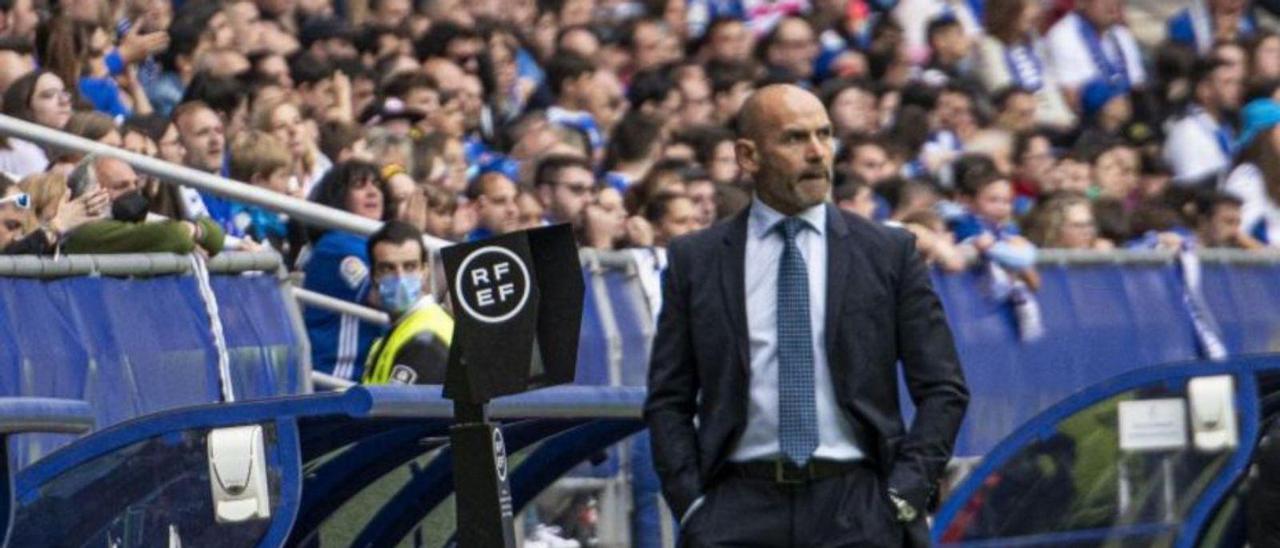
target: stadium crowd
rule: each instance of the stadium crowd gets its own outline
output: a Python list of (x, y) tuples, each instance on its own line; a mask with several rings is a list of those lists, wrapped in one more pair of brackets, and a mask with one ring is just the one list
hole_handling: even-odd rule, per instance
[[(0, 110), (8, 116), (378, 220), (399, 220), (439, 239), (466, 241), (550, 223), (571, 223), (582, 247), (637, 250), (660, 271), (666, 242), (738, 212), (751, 203), (751, 182), (738, 177), (734, 121), (743, 100), (762, 84), (792, 81), (808, 88), (827, 105), (837, 152), (833, 200), (840, 208), (914, 232), (923, 255), (947, 271), (983, 263), (1016, 303), (1035, 289), (1034, 256), (1038, 248), (1113, 249), (1263, 248), (1280, 242), (1280, 37), (1262, 22), (1274, 1), (1193, 0), (1169, 22), (1164, 42), (1141, 45), (1128, 27), (1122, 0), (172, 0), (0, 0)], [(12, 137), (0, 139), (0, 248), (6, 253), (219, 252), (223, 249), (276, 249), (318, 291), (353, 302), (412, 305), (417, 282), (382, 279), (367, 238), (300, 225), (281, 214), (139, 175), (125, 162), (50, 148)], [(336, 313), (307, 310), (317, 369), (358, 380), (379, 328)]]

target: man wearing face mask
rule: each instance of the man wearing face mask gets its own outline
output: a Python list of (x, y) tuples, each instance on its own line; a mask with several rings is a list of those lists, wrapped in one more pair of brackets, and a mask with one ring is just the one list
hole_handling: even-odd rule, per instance
[(429, 290), (429, 269), (421, 232), (410, 224), (394, 220), (388, 222), (368, 239), (367, 247), (377, 291), (370, 296), (372, 304), (388, 313), (393, 323), (390, 333), (374, 342), (365, 365), (363, 384), (440, 384), (444, 381), (453, 328), (453, 319), (434, 299)]
[(110, 218), (89, 223), (66, 235), (61, 249), (67, 253), (126, 253), (169, 252), (182, 254), (199, 252), (212, 256), (223, 250), (224, 234), (218, 224), (204, 216), (193, 222), (168, 220), (146, 223), (149, 202), (141, 191), (137, 175), (127, 163), (111, 158), (90, 156), (77, 165), (68, 178), (68, 185), (74, 197), (100, 189), (105, 190), (110, 200)]

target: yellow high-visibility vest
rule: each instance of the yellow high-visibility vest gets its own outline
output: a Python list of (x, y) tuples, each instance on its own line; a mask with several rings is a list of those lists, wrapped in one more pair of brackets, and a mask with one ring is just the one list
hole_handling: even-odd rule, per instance
[[(362, 382), (366, 384), (385, 384), (391, 382), (393, 378), (402, 379), (404, 372), (396, 371), (397, 366), (412, 368), (412, 364), (397, 364), (396, 359), (402, 347), (424, 331), (432, 334), (435, 342), (441, 344), (442, 355), (446, 356), (452, 339), (454, 320), (439, 304), (431, 303), (417, 307), (395, 324), (390, 334), (375, 341), (369, 353)], [(417, 380), (415, 374), (414, 378), (406, 379), (410, 384)]]

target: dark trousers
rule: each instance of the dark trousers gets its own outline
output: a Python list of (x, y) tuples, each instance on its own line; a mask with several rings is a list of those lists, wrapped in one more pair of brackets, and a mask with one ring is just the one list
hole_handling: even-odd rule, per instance
[(701, 547), (872, 547), (903, 546), (904, 527), (893, 518), (895, 514), (881, 481), (870, 468), (860, 468), (844, 475), (800, 484), (781, 484), (767, 480), (724, 475), (704, 495), (704, 501), (681, 529), (679, 546), (692, 548)]

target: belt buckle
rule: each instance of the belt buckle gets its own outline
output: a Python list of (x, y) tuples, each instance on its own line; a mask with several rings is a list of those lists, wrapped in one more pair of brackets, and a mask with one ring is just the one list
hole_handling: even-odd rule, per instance
[(794, 473), (788, 474), (786, 462), (783, 458), (778, 458), (773, 461), (774, 465), (774, 479), (776, 483), (783, 484), (800, 484), (804, 483), (810, 479), (810, 469), (807, 465), (804, 467), (797, 467)]

